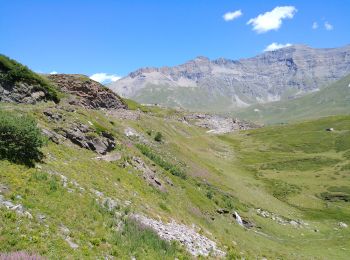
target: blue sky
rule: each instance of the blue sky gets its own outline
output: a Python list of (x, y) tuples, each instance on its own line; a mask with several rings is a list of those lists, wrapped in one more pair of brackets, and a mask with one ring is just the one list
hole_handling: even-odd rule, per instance
[(100, 73), (123, 76), (139, 67), (173, 65), (180, 64), (199, 55), (206, 56), (212, 59), (220, 57), (235, 59), (249, 57), (259, 54), (269, 45), (273, 43), (277, 46), (285, 44), (303, 43), (315, 47), (336, 47), (350, 44), (350, 0), (307, 0), (302, 1), (246, 0), (179, 0), (175, 1), (137, 0), (111, 1), (105, 0), (56, 0), (0, 0), (0, 52), (18, 60), (38, 72), (81, 73), (89, 75)]

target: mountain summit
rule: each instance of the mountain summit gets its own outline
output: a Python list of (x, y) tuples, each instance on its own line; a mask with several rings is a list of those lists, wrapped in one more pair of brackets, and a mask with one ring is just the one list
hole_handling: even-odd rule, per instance
[(221, 58), (213, 60), (200, 56), (181, 65), (172, 67), (150, 68), (142, 68), (131, 73), (127, 76), (109, 85), (112, 90), (125, 97), (132, 98), (143, 103), (155, 103), (175, 107), (181, 107), (194, 110), (226, 111), (254, 104), (289, 99), (311, 92), (316, 91), (350, 73), (350, 45), (339, 48), (316, 49), (305, 45), (295, 45), (288, 47), (263, 53), (252, 58), (237, 60)]

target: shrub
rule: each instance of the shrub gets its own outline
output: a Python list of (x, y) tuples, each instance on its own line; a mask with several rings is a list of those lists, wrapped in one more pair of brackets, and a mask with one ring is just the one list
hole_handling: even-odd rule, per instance
[(162, 141), (163, 137), (162, 133), (158, 132), (157, 132), (154, 138), (155, 141), (160, 142)]
[(40, 149), (44, 144), (45, 140), (35, 122), (32, 118), (25, 116), (2, 111), (0, 111), (0, 159), (6, 159), (12, 162), (24, 164), (28, 166), (33, 166), (34, 162), (42, 160), (43, 155)]
[(44, 92), (47, 98), (57, 103), (59, 102), (59, 95), (55, 87), (46, 79), (37, 74), (32, 71), (27, 67), (3, 55), (0, 55), (0, 73), (0, 79), (6, 82), (13, 83), (22, 81), (27, 83), (36, 85), (36, 89)]

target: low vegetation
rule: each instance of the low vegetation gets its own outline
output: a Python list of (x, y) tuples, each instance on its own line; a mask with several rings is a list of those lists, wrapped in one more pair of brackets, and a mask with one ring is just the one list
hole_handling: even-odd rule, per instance
[(154, 138), (155, 141), (158, 142), (162, 142), (163, 138), (163, 137), (162, 133), (158, 132), (157, 132)]

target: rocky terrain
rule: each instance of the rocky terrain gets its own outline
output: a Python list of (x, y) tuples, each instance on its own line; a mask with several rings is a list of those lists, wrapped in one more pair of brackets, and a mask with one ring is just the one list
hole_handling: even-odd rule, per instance
[(267, 52), (252, 58), (237, 60), (222, 59), (210, 60), (205, 57), (199, 57), (179, 66), (156, 68), (142, 68), (115, 82), (111, 83), (109, 87), (124, 97), (132, 98), (142, 103), (155, 103), (175, 107), (181, 107), (193, 110), (210, 111), (229, 111), (259, 103), (266, 103), (281, 100), (291, 99), (319, 89), (350, 73), (350, 46), (328, 49), (316, 49), (303, 45), (293, 45), (293, 46)]

